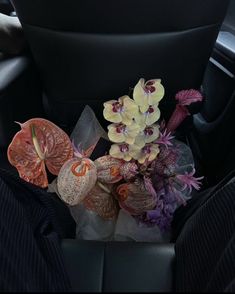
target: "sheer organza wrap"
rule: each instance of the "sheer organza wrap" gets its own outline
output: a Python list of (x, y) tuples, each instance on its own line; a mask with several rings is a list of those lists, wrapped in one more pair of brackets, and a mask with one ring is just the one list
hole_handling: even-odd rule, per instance
[[(77, 225), (76, 232), (77, 239), (90, 240), (106, 240), (129, 241), (162, 242), (166, 242), (170, 240), (170, 230), (163, 232), (157, 224), (149, 226), (148, 224), (142, 223), (135, 217), (134, 217), (122, 209), (119, 209), (117, 216), (111, 219), (104, 219), (96, 212), (86, 208), (83, 202), (74, 206), (69, 206), (70, 211)], [(86, 106), (73, 131), (70, 137), (74, 145), (76, 155), (81, 155), (89, 157), (92, 153), (96, 145), (100, 138), (108, 139), (107, 134), (101, 126), (92, 109), (88, 106)], [(186, 172), (190, 173), (193, 169), (194, 165), (192, 152), (186, 144), (174, 139), (172, 142), (173, 143), (173, 147), (178, 153), (176, 164), (172, 165), (169, 164), (168, 168), (170, 173), (178, 173), (183, 174)], [(174, 182), (171, 186), (178, 191), (179, 196), (182, 200), (182, 203), (190, 197), (190, 193), (189, 189), (185, 189), (180, 182)], [(49, 192), (55, 192), (60, 196), (57, 189), (56, 180), (49, 185)], [(180, 204), (179, 203), (175, 204), (174, 211)]]
[(108, 139), (107, 133), (104, 130), (100, 124), (93, 111), (88, 105), (86, 105), (70, 137), (71, 140), (78, 151), (84, 152), (88, 151), (88, 155), (89, 157), (98, 142), (100, 138)]

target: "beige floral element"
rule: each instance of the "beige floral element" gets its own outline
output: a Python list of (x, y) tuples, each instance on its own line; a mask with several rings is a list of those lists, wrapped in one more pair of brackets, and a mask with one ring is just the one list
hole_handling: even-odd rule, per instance
[(110, 184), (115, 183), (121, 180), (122, 179), (122, 175), (120, 173), (120, 169), (124, 162), (121, 160), (113, 157), (109, 155), (105, 155), (96, 159), (94, 162), (96, 166), (97, 170), (98, 177), (98, 181), (105, 184)]
[(134, 88), (133, 97), (135, 101), (139, 106), (142, 113), (145, 113), (148, 109), (150, 105), (153, 105), (158, 104), (163, 97), (165, 92), (163, 85), (161, 83), (161, 79), (153, 79), (146, 82), (143, 78), (141, 78)]
[(139, 215), (147, 211), (148, 210), (153, 210), (156, 205), (156, 203), (157, 199), (146, 190), (143, 183), (136, 182), (132, 183), (127, 183), (121, 184), (116, 188), (117, 197), (120, 207), (132, 215)]
[(138, 147), (143, 148), (144, 147), (146, 143), (150, 143), (154, 141), (158, 138), (160, 134), (159, 127), (159, 126), (155, 124), (151, 126), (147, 126), (143, 131), (142, 130), (136, 138), (135, 141), (135, 145), (140, 146)]
[(59, 194), (62, 200), (68, 205), (73, 206), (78, 204), (83, 201), (86, 196), (91, 190), (94, 187), (97, 180), (97, 169), (94, 163), (90, 159), (84, 158), (72, 158), (65, 163), (62, 167), (59, 173), (57, 180), (57, 186)]
[(138, 169), (138, 165), (134, 162), (126, 162), (122, 165), (121, 165), (120, 169), (120, 173), (124, 180), (128, 181), (132, 179), (139, 173)]
[(109, 139), (113, 142), (117, 143), (121, 143), (124, 142), (128, 144), (133, 144), (137, 135), (138, 135), (140, 130), (140, 126), (137, 123), (133, 122), (132, 123), (132, 124), (128, 126), (123, 124), (123, 123), (116, 124), (112, 124), (108, 126), (108, 131), (109, 129), (108, 135)]
[(107, 220), (111, 220), (116, 218), (118, 213), (118, 207), (117, 202), (111, 192), (112, 187), (107, 185), (100, 184), (98, 181), (95, 186), (93, 188), (88, 194), (83, 201), (83, 203), (86, 208), (95, 212), (104, 219)]
[[(146, 144), (143, 148), (139, 148), (136, 144), (134, 149), (133, 147), (130, 151), (130, 156), (134, 158), (136, 161), (137, 159), (140, 164), (144, 164), (146, 161), (150, 162), (154, 160), (157, 156), (159, 154), (160, 150), (158, 145), (153, 143), (148, 143), (150, 144)], [(133, 146), (134, 148), (134, 145)]]
[(133, 99), (132, 99), (128, 96), (127, 95), (120, 97), (117, 102), (117, 100), (111, 100), (104, 103), (104, 109), (103, 114), (105, 119), (111, 122), (116, 123), (122, 123), (129, 126), (133, 123), (133, 119), (137, 114), (139, 110), (138, 111), (138, 106)]
[(159, 109), (157, 104), (155, 105), (150, 105), (145, 113), (138, 112), (136, 116), (135, 115), (135, 120), (138, 125), (139, 125), (142, 130), (147, 126), (149, 126), (153, 124), (157, 121), (159, 120), (160, 116), (160, 109)]

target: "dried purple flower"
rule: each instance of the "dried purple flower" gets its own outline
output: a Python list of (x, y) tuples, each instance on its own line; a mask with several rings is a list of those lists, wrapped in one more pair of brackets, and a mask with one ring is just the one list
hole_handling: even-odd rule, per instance
[(184, 105), (178, 104), (177, 104), (175, 109), (167, 124), (166, 128), (168, 131), (169, 132), (174, 132), (179, 125), (183, 122), (186, 117), (190, 115), (190, 114), (188, 110)]
[(178, 196), (179, 198), (178, 191), (177, 191), (173, 189), (168, 185), (166, 185), (162, 190), (158, 192), (158, 199), (156, 203), (156, 207), (152, 210), (148, 210), (144, 213), (138, 216), (136, 216), (137, 220), (147, 225), (148, 226), (152, 226), (157, 225), (162, 232), (168, 231), (170, 228), (173, 217), (174, 212), (175, 210), (178, 206)]
[(175, 98), (178, 102), (174, 111), (172, 115), (167, 124), (167, 130), (173, 132), (184, 120), (190, 114), (186, 106), (191, 105), (189, 104), (204, 100), (202, 95), (199, 91), (192, 89), (188, 90), (183, 90), (177, 93), (175, 97)]
[(146, 189), (152, 196), (157, 197), (157, 194), (153, 186), (152, 181), (149, 177), (144, 177), (144, 184)]
[(201, 183), (200, 181), (205, 177), (197, 177), (199, 178), (194, 177), (195, 172), (195, 168), (193, 168), (192, 172), (188, 173), (187, 172), (183, 175), (179, 175), (179, 174), (174, 177), (179, 180), (183, 185), (182, 191), (186, 189), (187, 188), (189, 188), (191, 194), (192, 188), (193, 188), (197, 190), (201, 189), (200, 188)]
[(174, 137), (175, 136), (171, 136), (171, 132), (168, 132), (167, 128), (166, 130), (165, 128), (164, 132), (160, 132), (159, 137), (155, 142), (156, 143), (160, 145), (164, 145), (167, 149), (169, 147), (167, 146), (172, 146), (173, 144), (172, 145), (171, 141)]
[(175, 97), (176, 100), (178, 100), (179, 104), (183, 106), (190, 105), (190, 104), (196, 102), (204, 100), (202, 94), (198, 91), (194, 89), (189, 89), (191, 90), (183, 90), (177, 93)]

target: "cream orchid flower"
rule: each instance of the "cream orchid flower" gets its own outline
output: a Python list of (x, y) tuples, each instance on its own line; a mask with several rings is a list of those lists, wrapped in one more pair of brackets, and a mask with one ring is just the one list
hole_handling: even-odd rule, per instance
[(155, 122), (159, 120), (160, 116), (160, 111), (158, 107), (158, 105), (150, 105), (145, 113), (138, 112), (136, 116), (135, 115), (135, 120), (138, 125), (139, 125), (142, 130), (145, 129), (146, 126), (150, 126), (155, 123)]
[(144, 147), (146, 143), (150, 143), (156, 140), (159, 136), (160, 135), (159, 126), (155, 124), (156, 125), (148, 126), (145, 129), (139, 133), (135, 140), (135, 143), (133, 143), (141, 148), (143, 148)]
[(131, 125), (127, 126), (122, 123), (116, 124), (112, 124), (108, 126), (108, 131), (109, 129), (108, 135), (109, 139), (113, 142), (117, 143), (121, 143), (124, 142), (128, 144), (133, 144), (137, 135), (138, 135), (140, 130), (140, 126), (136, 123), (133, 121)]
[(117, 102), (117, 100), (111, 100), (104, 103), (104, 109), (103, 114), (105, 119), (111, 122), (116, 123), (122, 123), (128, 126), (132, 124), (133, 120), (133, 119), (137, 114), (139, 111), (138, 106), (133, 99), (132, 99), (128, 96), (127, 95), (120, 97)]
[(133, 158), (132, 157), (129, 152), (130, 152), (130, 145), (124, 143), (122, 144), (113, 144), (110, 149), (109, 153), (112, 157), (125, 160), (125, 161), (129, 161)]
[(141, 164), (144, 164), (146, 160), (147, 161), (151, 162), (152, 161), (156, 158), (160, 151), (159, 147), (158, 145), (153, 143), (148, 143), (150, 144), (146, 144), (143, 148), (140, 148), (136, 145), (132, 145), (132, 149), (130, 151), (130, 155)]
[(135, 102), (139, 105), (141, 113), (145, 113), (148, 109), (150, 105), (153, 105), (158, 104), (163, 97), (165, 92), (163, 85), (161, 83), (161, 79), (153, 79), (146, 82), (143, 78), (141, 78), (134, 88), (133, 95)]

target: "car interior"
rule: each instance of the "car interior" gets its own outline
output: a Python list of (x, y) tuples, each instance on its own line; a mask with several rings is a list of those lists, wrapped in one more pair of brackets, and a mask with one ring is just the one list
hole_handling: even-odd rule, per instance
[[(61, 222), (65, 229), (60, 242), (66, 271), (70, 280), (72, 292), (201, 292), (220, 291), (231, 292), (235, 290), (235, 251), (234, 242), (235, 190), (229, 189), (229, 196), (221, 195), (222, 199), (213, 200), (210, 208), (208, 199), (217, 193), (221, 187), (233, 178), (235, 167), (235, 140), (233, 136), (235, 129), (235, 0), (148, 0), (144, 2), (137, 0), (101, 1), (49, 0), (0, 0), (0, 14), (5, 15), (0, 22), (0, 26), (7, 25), (7, 33), (0, 33), (0, 168), (17, 175), (17, 170), (8, 162), (7, 149), (19, 126), (14, 122), (22, 122), (35, 117), (45, 118), (53, 122), (70, 135), (85, 106), (89, 105), (94, 110), (103, 127), (108, 127), (102, 116), (103, 102), (128, 93), (130, 85), (134, 86), (140, 77), (148, 79), (155, 77), (161, 79), (166, 91), (164, 101), (160, 103), (162, 114), (168, 119), (175, 106), (174, 96), (180, 89), (201, 89), (205, 101), (194, 104), (190, 109), (192, 116), (186, 119), (177, 132), (177, 136), (191, 148), (194, 158), (197, 173), (204, 176), (201, 192), (197, 192), (191, 206), (177, 209), (173, 222), (175, 233), (170, 243), (131, 242), (75, 240), (75, 224), (71, 221), (65, 222), (69, 213), (65, 204), (59, 199), (54, 199)], [(219, 264), (224, 249), (229, 255), (228, 264)], [(208, 247), (208, 242), (213, 239), (214, 244)], [(220, 230), (227, 234), (223, 239)], [(228, 210), (222, 210), (224, 204)]]

